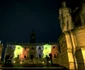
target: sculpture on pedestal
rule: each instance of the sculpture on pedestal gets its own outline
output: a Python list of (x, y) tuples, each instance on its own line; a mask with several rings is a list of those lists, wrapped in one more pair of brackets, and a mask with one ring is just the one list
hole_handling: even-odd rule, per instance
[(71, 14), (71, 9), (67, 7), (66, 6), (66, 2), (64, 0), (62, 3), (62, 6), (59, 10), (59, 16), (60, 22), (60, 26), (62, 30), (62, 32), (68, 31), (73, 29), (74, 27), (72, 22), (72, 18), (70, 12)]

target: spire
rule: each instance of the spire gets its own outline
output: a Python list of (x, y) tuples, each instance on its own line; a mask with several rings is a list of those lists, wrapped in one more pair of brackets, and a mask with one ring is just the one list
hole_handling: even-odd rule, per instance
[(36, 43), (36, 34), (34, 30), (32, 30), (30, 34), (30, 43)]

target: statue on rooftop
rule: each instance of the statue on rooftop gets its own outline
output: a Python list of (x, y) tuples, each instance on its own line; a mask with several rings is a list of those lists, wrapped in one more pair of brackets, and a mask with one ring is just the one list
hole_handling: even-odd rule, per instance
[(73, 26), (71, 14), (71, 9), (67, 7), (66, 6), (66, 2), (64, 0), (62, 3), (62, 7), (59, 9), (59, 13), (60, 25), (62, 32), (68, 31), (73, 29), (74, 27)]

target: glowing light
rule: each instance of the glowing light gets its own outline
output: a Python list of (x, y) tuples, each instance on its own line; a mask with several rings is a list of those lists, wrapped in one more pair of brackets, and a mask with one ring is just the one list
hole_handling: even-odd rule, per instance
[(58, 53), (58, 45), (57, 44), (53, 44), (51, 48), (51, 50), (52, 58), (56, 58)]
[(51, 63), (51, 61), (48, 62)]
[(23, 53), (21, 53), (19, 58), (22, 60), (26, 57), (28, 56), (29, 48), (24, 49), (24, 47), (22, 52)]
[(44, 47), (43, 54), (44, 54), (43, 58), (47, 57), (46, 56), (47, 54), (48, 58), (50, 53), (51, 53), (51, 45), (47, 44), (45, 44)]
[(22, 64), (22, 61), (20, 61), (20, 64)]
[(14, 54), (14, 58), (17, 58), (23, 51), (23, 50), (22, 46), (18, 45), (16, 45), (15, 48)]
[(44, 60), (42, 63), (44, 64)]
[(16, 63), (14, 60), (13, 63)]

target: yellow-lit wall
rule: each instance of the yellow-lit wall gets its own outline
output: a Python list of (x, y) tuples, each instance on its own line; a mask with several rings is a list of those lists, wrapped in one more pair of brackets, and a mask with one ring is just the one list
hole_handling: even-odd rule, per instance
[[(72, 43), (70, 35), (68, 32), (66, 32), (60, 36), (59, 41), (61, 53), (59, 54), (61, 54), (58, 58), (60, 59), (57, 60), (60, 60), (60, 65), (65, 67), (71, 70), (71, 69), (75, 69), (74, 65), (74, 61), (72, 49)], [(60, 57), (61, 58), (59, 58), (59, 57)]]
[(78, 66), (78, 70), (85, 70), (85, 26), (81, 26), (77, 28), (73, 31), (75, 37), (76, 45), (76, 51), (75, 55), (77, 60)]

